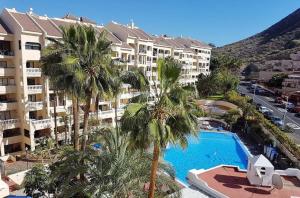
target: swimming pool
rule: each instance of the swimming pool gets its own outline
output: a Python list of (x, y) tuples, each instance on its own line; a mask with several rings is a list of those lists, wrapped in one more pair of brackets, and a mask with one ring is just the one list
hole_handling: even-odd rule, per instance
[(182, 182), (187, 183), (186, 178), (189, 170), (194, 169), (208, 169), (220, 165), (232, 165), (237, 166), (241, 169), (247, 169), (247, 165), (249, 152), (233, 133), (227, 132), (229, 133), (212, 132), (200, 131), (198, 137), (190, 137), (188, 140), (188, 146), (185, 150), (178, 146), (172, 146), (165, 150), (164, 159), (172, 165), (175, 169), (176, 173), (176, 177)]

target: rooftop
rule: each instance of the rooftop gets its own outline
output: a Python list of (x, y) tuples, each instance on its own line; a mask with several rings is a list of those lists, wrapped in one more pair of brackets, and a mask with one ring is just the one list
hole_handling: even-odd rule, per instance
[(246, 198), (281, 198), (300, 197), (300, 181), (296, 177), (288, 176), (281, 176), (283, 181), (284, 186), (281, 190), (275, 189), (268, 187), (259, 187), (251, 185), (250, 184), (246, 176), (246, 172), (240, 172), (237, 168), (231, 167), (221, 166), (223, 167), (217, 167), (208, 171), (198, 174), (198, 177), (207, 183), (209, 187), (214, 189), (223, 194), (231, 198), (239, 197)]

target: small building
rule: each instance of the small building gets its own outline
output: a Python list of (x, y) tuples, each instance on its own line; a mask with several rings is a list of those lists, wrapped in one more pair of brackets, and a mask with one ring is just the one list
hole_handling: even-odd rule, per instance
[(267, 158), (262, 155), (258, 155), (258, 156), (249, 157), (248, 161), (247, 176), (248, 179), (250, 184), (252, 185), (259, 186), (272, 186), (272, 176), (274, 173), (274, 167)]

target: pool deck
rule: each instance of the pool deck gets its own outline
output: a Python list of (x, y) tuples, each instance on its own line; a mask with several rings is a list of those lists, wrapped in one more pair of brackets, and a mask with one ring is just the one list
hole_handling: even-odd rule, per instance
[(268, 187), (259, 187), (251, 185), (250, 184), (246, 176), (246, 172), (239, 171), (237, 168), (233, 167), (225, 166), (214, 168), (208, 171), (203, 172), (197, 175), (199, 179), (207, 183), (208, 186), (213, 189), (216, 190), (226, 196), (232, 198), (281, 198), (300, 197), (300, 181), (296, 177), (286, 176), (282, 176), (284, 186), (281, 190), (275, 189)]

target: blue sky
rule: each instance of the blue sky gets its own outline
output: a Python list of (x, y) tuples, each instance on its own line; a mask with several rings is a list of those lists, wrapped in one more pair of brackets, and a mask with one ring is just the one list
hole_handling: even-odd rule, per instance
[(0, 8), (10, 8), (14, 7), (20, 11), (28, 11), (31, 6), (35, 13), (42, 15), (46, 14), (53, 17), (60, 17), (69, 12), (75, 15), (82, 16), (86, 16), (100, 23), (107, 23), (113, 20), (121, 23), (128, 24), (132, 18), (136, 25), (148, 32), (155, 34), (165, 34), (173, 36), (181, 36), (191, 37), (208, 42), (212, 42), (219, 46), (233, 42), (245, 38), (263, 30), (295, 10), (300, 7), (300, 0), (104, 0), (6, 0), (0, 0)]

